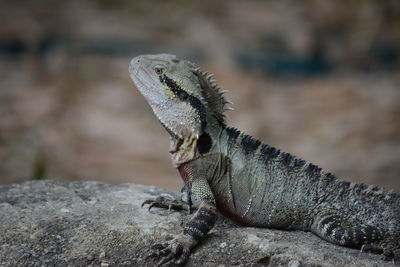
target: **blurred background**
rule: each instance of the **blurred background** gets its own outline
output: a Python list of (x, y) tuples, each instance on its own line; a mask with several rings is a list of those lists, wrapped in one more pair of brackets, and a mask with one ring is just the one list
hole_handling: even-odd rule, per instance
[(4, 184), (43, 179), (66, 180), (95, 180), (110, 183), (133, 183), (150, 184), (177, 191), (181, 188), (181, 179), (171, 164), (168, 152), (169, 137), (131, 81), (128, 72), (129, 59), (139, 54), (169, 52), (196, 62), (205, 70), (212, 72), (224, 88), (231, 90), (227, 97), (235, 103), (235, 111), (229, 113), (229, 125), (239, 128), (263, 141), (314, 163), (350, 181), (372, 183), (400, 192), (400, 0), (314, 1), (309, 0), (241, 1), (198, 1), (58, 0), (20, 0), (16, 1), (0, 1), (0, 183)]

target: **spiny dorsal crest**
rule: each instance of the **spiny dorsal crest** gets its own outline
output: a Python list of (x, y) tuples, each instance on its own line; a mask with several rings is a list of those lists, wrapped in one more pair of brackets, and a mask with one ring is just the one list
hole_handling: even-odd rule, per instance
[(195, 68), (194, 73), (199, 77), (199, 88), (202, 92), (205, 99), (207, 103), (208, 109), (212, 115), (216, 118), (219, 123), (225, 124), (226, 115), (225, 112), (227, 110), (232, 110), (234, 109), (226, 105), (229, 104), (234, 104), (225, 98), (224, 94), (228, 92), (227, 90), (222, 90), (220, 86), (218, 85), (216, 80), (213, 79), (213, 74), (200, 70), (200, 68)]

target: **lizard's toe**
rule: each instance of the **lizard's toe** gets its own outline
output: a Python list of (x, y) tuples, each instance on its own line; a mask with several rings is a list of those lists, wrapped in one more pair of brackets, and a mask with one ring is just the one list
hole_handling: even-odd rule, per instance
[(186, 203), (176, 200), (174, 200), (168, 199), (162, 196), (160, 196), (155, 199), (149, 199), (143, 202), (141, 206), (143, 207), (145, 205), (149, 205), (148, 210), (149, 210), (154, 207), (171, 210), (181, 211), (184, 210), (188, 210), (188, 207)]
[(168, 263), (174, 260), (177, 265), (182, 265), (186, 264), (190, 256), (190, 251), (194, 244), (191, 239), (183, 235), (181, 235), (168, 242), (163, 244), (157, 244), (153, 246), (156, 250), (149, 255), (146, 259), (153, 257), (162, 257), (156, 266), (160, 266), (164, 264)]
[(183, 246), (179, 243), (173, 243), (163, 250), (165, 256), (158, 262), (157, 266), (160, 266), (171, 261), (171, 260), (180, 256), (183, 250)]
[(146, 260), (153, 257), (157, 257), (162, 256), (167, 254), (169, 250), (168, 245), (168, 243), (159, 243), (152, 246), (151, 249), (154, 250), (154, 251), (149, 254), (145, 257)]
[(166, 248), (168, 245), (168, 243), (156, 243), (158, 244), (154, 244), (151, 248), (151, 249), (156, 250), (160, 250)]
[(155, 201), (153, 200), (155, 199), (148, 199), (144, 201), (141, 205), (141, 207), (146, 206), (144, 205), (150, 204)]
[(190, 255), (190, 250), (185, 249), (180, 256), (176, 261), (175, 263), (178, 265), (185, 265), (189, 259)]

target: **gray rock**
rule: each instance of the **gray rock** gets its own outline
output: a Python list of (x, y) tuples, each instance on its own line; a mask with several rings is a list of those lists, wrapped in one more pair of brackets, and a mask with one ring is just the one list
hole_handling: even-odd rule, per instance
[[(154, 266), (156, 259), (145, 260), (145, 256), (149, 254), (152, 244), (165, 241), (173, 234), (182, 232), (181, 223), (189, 218), (188, 214), (154, 208), (150, 211), (140, 206), (143, 201), (162, 193), (174, 197), (173, 194), (154, 187), (130, 184), (116, 186), (93, 182), (70, 182), (37, 181), (21, 184), (0, 186), (0, 266)], [(392, 262), (384, 262), (380, 255), (362, 253), (357, 250), (340, 247), (324, 241), (309, 233), (255, 228), (242, 228), (221, 217), (203, 244), (194, 251), (187, 266), (364, 266), (393, 266)]]

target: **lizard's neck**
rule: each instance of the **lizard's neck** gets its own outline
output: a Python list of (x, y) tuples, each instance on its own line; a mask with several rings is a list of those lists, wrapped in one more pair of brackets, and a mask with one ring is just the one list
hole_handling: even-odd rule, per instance
[(193, 133), (189, 133), (183, 136), (183, 138), (179, 138), (173, 135), (170, 135), (170, 144), (169, 153), (170, 153), (173, 165), (177, 168), (181, 165), (185, 163), (193, 160), (209, 152), (219, 144), (216, 139), (219, 135), (222, 130), (223, 130), (224, 126), (219, 123), (214, 121), (208, 123), (202, 134), (199, 136), (194, 135)]

